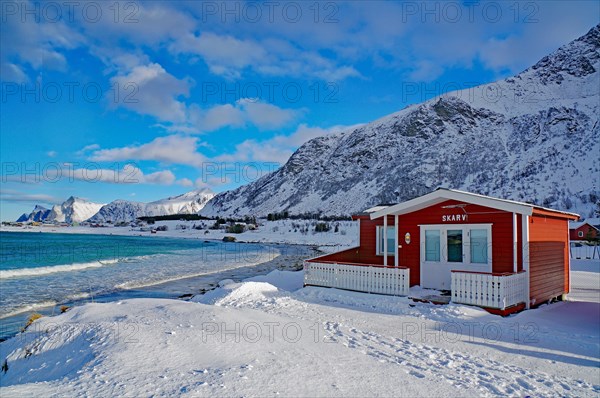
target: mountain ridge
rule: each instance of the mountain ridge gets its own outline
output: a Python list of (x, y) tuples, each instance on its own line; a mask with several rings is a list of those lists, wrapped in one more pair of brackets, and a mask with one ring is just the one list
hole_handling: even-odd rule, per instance
[(600, 71), (600, 24), (585, 35), (559, 48), (519, 74), (500, 81), (446, 94), (405, 108), (360, 127), (335, 134), (315, 138), (302, 145), (280, 169), (250, 184), (216, 195), (201, 211), (201, 215), (239, 217), (247, 215), (264, 216), (268, 213), (286, 211), (292, 214), (315, 213), (326, 215), (349, 215), (382, 202), (397, 202), (411, 199), (440, 187), (453, 188), (570, 211), (580, 212), (583, 217), (591, 216), (599, 196), (598, 186), (600, 142), (599, 103)]
[(108, 222), (127, 222), (134, 221), (137, 217), (179, 214), (194, 214), (199, 212), (206, 202), (214, 196), (211, 192), (205, 189), (199, 189), (163, 199), (146, 203), (118, 199), (106, 204), (97, 204), (71, 195), (64, 203), (53, 205), (51, 210), (37, 204), (31, 213), (22, 215), (16, 222), (55, 222), (78, 223), (86, 221), (99, 223)]

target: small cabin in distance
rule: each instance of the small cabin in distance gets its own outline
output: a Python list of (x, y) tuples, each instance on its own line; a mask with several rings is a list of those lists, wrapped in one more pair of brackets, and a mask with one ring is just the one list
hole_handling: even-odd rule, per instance
[(598, 239), (599, 236), (599, 232), (598, 228), (586, 221), (579, 222), (569, 222), (570, 234), (570, 241), (590, 241)]
[(530, 204), (485, 196), (456, 190), (441, 188), (428, 194), (396, 205), (375, 207), (353, 217), (359, 224), (359, 243), (357, 247), (307, 260), (305, 264), (305, 284), (385, 294), (408, 295), (410, 286), (449, 291), (453, 302), (477, 305), (496, 313), (504, 314), (535, 306), (552, 299), (562, 299), (570, 290), (569, 231), (568, 223), (579, 218), (577, 214), (549, 209)]

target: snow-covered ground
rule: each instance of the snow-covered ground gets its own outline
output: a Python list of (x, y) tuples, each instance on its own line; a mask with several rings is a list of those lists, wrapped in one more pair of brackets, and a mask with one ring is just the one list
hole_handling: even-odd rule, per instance
[[(413, 302), (406, 298), (375, 295), (313, 287), (302, 288), (302, 272), (274, 271), (267, 275), (252, 278), (241, 283), (222, 282), (219, 288), (188, 302), (175, 300), (137, 299), (105, 304), (90, 304), (72, 309), (57, 317), (39, 319), (23, 334), (0, 344), (0, 363), (7, 359), (8, 372), (0, 373), (1, 397), (22, 396), (277, 396), (408, 396), (412, 397), (485, 396), (548, 396), (597, 397), (600, 393), (600, 299), (590, 302), (570, 301), (547, 305), (506, 318), (495, 316), (477, 308), (453, 304), (442, 306)], [(598, 274), (599, 265), (585, 259), (573, 263), (574, 270), (573, 289), (578, 293), (578, 273)]]
[[(138, 228), (124, 227), (113, 227), (93, 228), (85, 226), (69, 227), (51, 227), (43, 226), (19, 227), (1, 226), (0, 231), (43, 233), (73, 233), (136, 236), (154, 236), (199, 239), (216, 239), (220, 240), (225, 236), (234, 236), (238, 241), (264, 243), (274, 243), (308, 245), (349, 247), (357, 244), (358, 228), (358, 223), (354, 221), (330, 221), (331, 230), (327, 232), (314, 232), (314, 226), (318, 221), (312, 220), (288, 220), (266, 221), (261, 222), (257, 229), (248, 231), (238, 234), (228, 233), (223, 229), (214, 230), (207, 227), (214, 225), (214, 221), (160, 221), (148, 227), (155, 228), (163, 225), (168, 227), (168, 231), (160, 231), (153, 235), (148, 231), (142, 231)], [(191, 227), (203, 224), (208, 228), (197, 230)], [(186, 229), (178, 229), (181, 225), (186, 225)], [(335, 224), (338, 224), (338, 231), (335, 233)]]

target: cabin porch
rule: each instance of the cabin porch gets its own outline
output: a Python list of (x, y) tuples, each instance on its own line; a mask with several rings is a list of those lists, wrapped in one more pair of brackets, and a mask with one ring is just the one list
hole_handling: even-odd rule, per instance
[[(406, 267), (385, 266), (380, 264), (362, 263), (334, 260), (332, 254), (304, 261), (304, 285), (336, 288), (361, 292), (400, 296), (410, 296), (410, 269)], [(527, 272), (509, 273), (490, 273), (459, 271), (452, 271), (452, 278), (450, 302), (479, 306), (493, 313), (503, 315), (522, 310), (525, 306), (527, 291)], [(350, 248), (347, 252), (353, 252)]]

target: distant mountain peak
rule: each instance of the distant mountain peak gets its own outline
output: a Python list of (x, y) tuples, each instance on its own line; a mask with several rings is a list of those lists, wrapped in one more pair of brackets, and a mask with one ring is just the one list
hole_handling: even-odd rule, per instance
[(208, 191), (201, 189), (147, 203), (129, 201), (121, 199), (116, 200), (102, 207), (94, 216), (89, 219), (90, 222), (129, 222), (144, 216), (159, 216), (175, 214), (197, 214), (214, 195)]

